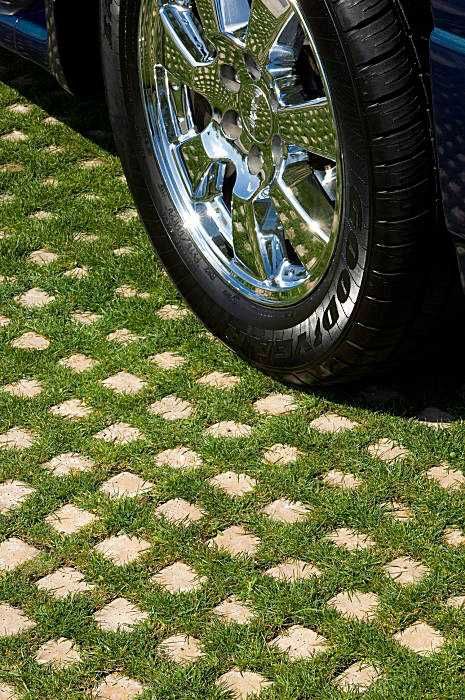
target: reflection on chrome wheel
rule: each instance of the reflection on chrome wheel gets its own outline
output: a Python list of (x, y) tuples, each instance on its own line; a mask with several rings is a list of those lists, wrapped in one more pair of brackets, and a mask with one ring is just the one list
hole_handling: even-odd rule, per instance
[(163, 3), (156, 0), (142, 0), (139, 27), (139, 72), (153, 148), (171, 198), (198, 249), (222, 279), (248, 298), (270, 306), (289, 305), (301, 300), (319, 283), (329, 264), (339, 230), (342, 169), (328, 87), (310, 31), (296, 9), (285, 0), (190, 0)]

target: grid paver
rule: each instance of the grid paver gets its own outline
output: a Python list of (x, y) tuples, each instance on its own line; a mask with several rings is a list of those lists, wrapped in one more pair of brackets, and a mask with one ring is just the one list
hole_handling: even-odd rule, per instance
[[(461, 575), (465, 545), (463, 431), (463, 388), (436, 387), (437, 366), (429, 367), (432, 390), (422, 381), (410, 386), (396, 371), (375, 385), (306, 392), (284, 386), (248, 366), (202, 326), (189, 310), (154, 256), (112, 146), (105, 110), (96, 101), (69, 97), (36, 68), (8, 60), (0, 74), (0, 232), (0, 644), (9, 672), (0, 664), (0, 699), (45, 698), (90, 697), (123, 700), (140, 697), (232, 698), (351, 697), (361, 694), (418, 700), (465, 697), (463, 634), (465, 590)], [(263, 337), (256, 345), (265, 355), (269, 349)]]

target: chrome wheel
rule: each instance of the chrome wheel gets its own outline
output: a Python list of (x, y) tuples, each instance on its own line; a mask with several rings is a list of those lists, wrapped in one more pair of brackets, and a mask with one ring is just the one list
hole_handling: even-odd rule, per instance
[(342, 169), (332, 106), (324, 72), (310, 32), (297, 8), (282, 0), (228, 0), (181, 0), (163, 3), (156, 0), (141, 0), (139, 31), (139, 67), (141, 86), (153, 149), (170, 196), (197, 248), (224, 280), (241, 293), (262, 304), (280, 306), (299, 302), (319, 283), (331, 260), (339, 229)]

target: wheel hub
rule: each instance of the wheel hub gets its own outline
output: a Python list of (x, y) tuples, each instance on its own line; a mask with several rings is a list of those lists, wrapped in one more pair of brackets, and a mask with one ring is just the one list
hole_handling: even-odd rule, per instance
[(240, 110), (241, 117), (245, 127), (251, 139), (260, 144), (268, 142), (271, 148), (271, 139), (273, 127), (273, 116), (271, 106), (269, 100), (262, 89), (256, 85), (252, 84), (246, 84), (241, 87), (239, 94)]

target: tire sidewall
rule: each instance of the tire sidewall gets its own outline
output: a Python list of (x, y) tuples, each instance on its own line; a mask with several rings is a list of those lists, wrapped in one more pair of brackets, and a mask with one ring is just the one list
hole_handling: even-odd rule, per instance
[[(114, 101), (124, 128), (116, 130), (115, 135), (128, 179), (143, 220), (158, 252), (174, 281), (195, 312), (207, 326), (250, 361), (277, 369), (320, 364), (335, 349), (355, 320), (357, 303), (364, 280), (370, 241), (370, 156), (362, 106), (350, 62), (332, 6), (325, 0), (305, 0), (300, 7), (301, 17), (309, 26), (326, 73), (338, 130), (338, 138), (342, 153), (343, 184), (340, 231), (331, 263), (320, 283), (310, 295), (294, 306), (279, 309), (263, 306), (244, 297), (224, 282), (198, 250), (172, 202), (160, 172), (152, 146), (139, 84), (137, 51), (140, 0), (119, 0), (119, 13), (111, 12), (109, 0), (103, 0), (103, 26), (111, 25), (113, 37), (117, 36), (119, 43), (117, 59), (104, 61), (109, 102)], [(154, 220), (154, 208), (158, 212), (163, 228)]]

